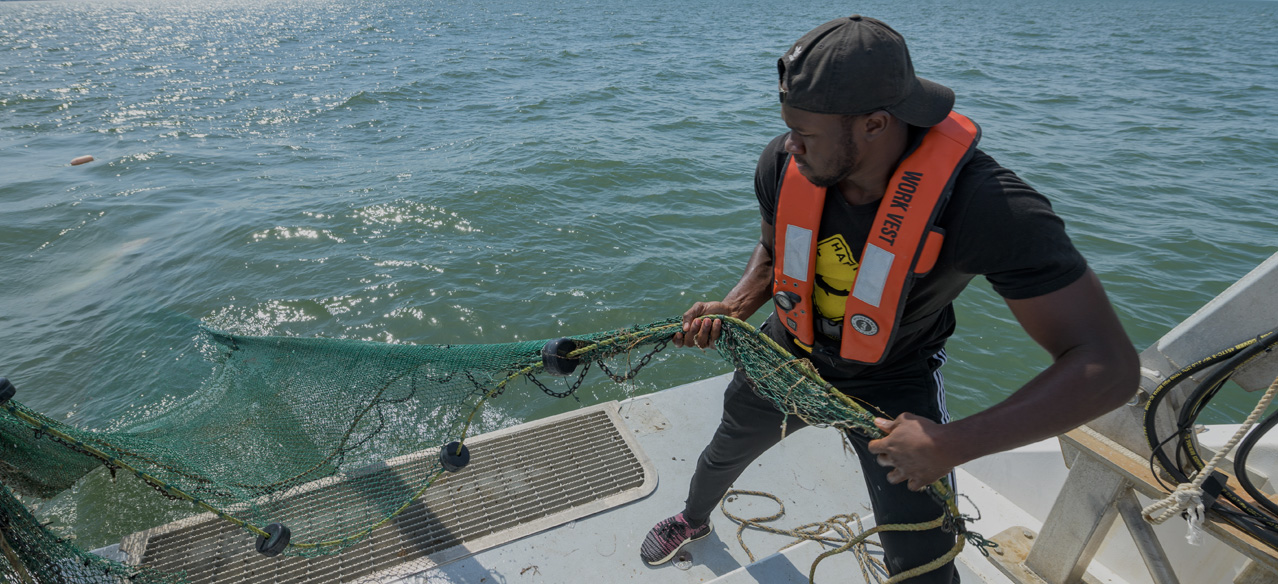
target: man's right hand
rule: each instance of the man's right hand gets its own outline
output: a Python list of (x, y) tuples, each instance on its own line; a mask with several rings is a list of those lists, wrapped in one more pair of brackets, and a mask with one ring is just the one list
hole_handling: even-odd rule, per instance
[(677, 347), (692, 346), (704, 349), (712, 347), (714, 342), (718, 340), (721, 335), (722, 323), (721, 319), (703, 318), (709, 315), (729, 315), (733, 312), (728, 305), (721, 301), (713, 302), (698, 302), (682, 315), (682, 331), (675, 334), (673, 338), (674, 343)]
[(724, 315), (746, 320), (771, 299), (773, 274), (772, 261), (774, 229), (767, 219), (761, 219), (761, 238), (752, 254), (741, 279), (722, 301), (696, 303), (682, 316), (682, 331), (673, 336), (674, 344), (679, 347), (692, 346), (704, 349), (709, 348), (721, 337), (722, 321), (716, 318), (705, 318), (711, 315)]

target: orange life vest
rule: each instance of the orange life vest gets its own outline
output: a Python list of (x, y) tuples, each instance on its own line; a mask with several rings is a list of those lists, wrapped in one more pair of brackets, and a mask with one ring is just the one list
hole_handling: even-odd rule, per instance
[[(918, 147), (899, 164), (877, 209), (877, 213), (861, 257), (857, 273), (847, 299), (840, 334), (840, 357), (869, 365), (881, 363), (899, 327), (905, 300), (915, 279), (931, 270), (939, 256), (944, 232), (933, 225), (951, 191), (960, 168), (969, 160), (981, 133), (977, 125), (966, 117), (952, 111), (946, 120), (928, 130)], [(819, 228), (827, 189), (815, 186), (799, 173), (791, 156), (782, 175), (776, 219), (773, 293), (780, 321), (799, 342), (811, 348), (815, 341), (813, 293)]]

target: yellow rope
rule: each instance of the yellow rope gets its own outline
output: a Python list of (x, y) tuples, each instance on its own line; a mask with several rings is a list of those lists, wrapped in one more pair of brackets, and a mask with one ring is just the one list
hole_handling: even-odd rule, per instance
[[(145, 482), (163, 490), (167, 494), (193, 503), (215, 514), (219, 517), (258, 536), (269, 538), (271, 534), (253, 524), (228, 514), (214, 507), (176, 487), (168, 484), (113, 457), (54, 428), (48, 426), (41, 421), (26, 414), (9, 403), (4, 404), (5, 409), (20, 419), (48, 434), (81, 448), (95, 457), (132, 472)], [(305, 542), (290, 542), (290, 547), (309, 549), (345, 544), (365, 536), (397, 516), (425, 492), (444, 471), (440, 470), (421, 487), (400, 507), (377, 523), (351, 535), (339, 539), (309, 543)]]
[(2, 406), (16, 417), (43, 432), (82, 449), (91, 455), (112, 465), (132, 472), (145, 482), (160, 489), (168, 495), (194, 503), (224, 519), (259, 536), (270, 537), (264, 530), (237, 518), (233, 517), (176, 487), (170, 485), (103, 452), (92, 446), (49, 426), (43, 421), (26, 414), (17, 408), (11, 400)]
[[(803, 541), (812, 540), (822, 544), (839, 545), (834, 549), (825, 551), (815, 559), (810, 569), (809, 580), (810, 584), (815, 582), (815, 574), (818, 564), (826, 558), (851, 550), (857, 558), (865, 581), (869, 582), (871, 578), (884, 584), (893, 584), (937, 569), (953, 560), (965, 546), (966, 539), (958, 533), (954, 547), (948, 552), (935, 560), (902, 572), (882, 581), (878, 574), (888, 574), (887, 568), (877, 559), (869, 555), (867, 545), (881, 546), (876, 542), (867, 539), (871, 536), (883, 532), (907, 532), (924, 531), (942, 527), (947, 519), (948, 513), (929, 522), (910, 524), (885, 524), (864, 530), (859, 514), (837, 515), (823, 521), (810, 523), (791, 529), (782, 529), (762, 524), (777, 520), (785, 514), (784, 504), (777, 496), (761, 491), (730, 489), (720, 503), (720, 509), (728, 519), (738, 524), (737, 537), (739, 543), (752, 563), (757, 560), (743, 540), (743, 533), (747, 527), (796, 539), (780, 549), (785, 550)], [(750, 518), (741, 518), (731, 513), (726, 506), (730, 499), (744, 495), (764, 497), (772, 500), (779, 505), (779, 511), (769, 516)], [(856, 530), (849, 526), (851, 522), (856, 522)], [(836, 532), (834, 536), (824, 535), (831, 531)]]

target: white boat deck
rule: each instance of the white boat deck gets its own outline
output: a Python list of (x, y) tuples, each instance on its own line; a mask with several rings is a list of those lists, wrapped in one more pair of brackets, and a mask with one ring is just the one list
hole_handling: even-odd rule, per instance
[[(743, 539), (760, 561), (752, 564), (735, 537), (736, 526), (717, 509), (711, 518), (716, 530), (707, 538), (687, 546), (692, 564), (683, 570), (671, 563), (651, 568), (638, 557), (643, 535), (658, 521), (681, 510), (695, 461), (717, 426), (728, 376), (721, 376), (622, 402), (620, 413), (657, 469), (659, 480), (656, 492), (645, 498), (394, 582), (414, 583), (575, 582), (689, 582), (760, 583), (807, 582), (811, 562), (825, 549), (815, 542), (806, 542), (777, 554), (791, 539), (749, 529)], [(867, 528), (874, 524), (855, 454), (844, 449), (840, 435), (831, 429), (806, 429), (790, 436), (759, 459), (739, 480), (735, 488), (768, 492), (782, 498), (787, 514), (772, 525), (791, 528), (842, 514), (860, 513)], [(847, 552), (825, 560), (818, 566), (817, 581), (863, 582), (856, 559)], [(967, 549), (958, 566), (964, 582), (1007, 582), (980, 553)], [(991, 535), (1013, 522), (1038, 528), (1031, 516), (1004, 511), (981, 510), (991, 519), (979, 522), (972, 528)], [(732, 513), (742, 517), (765, 516), (776, 512), (774, 501), (748, 496), (731, 504)], [(994, 494), (965, 472), (959, 479), (959, 488), (977, 500)]]
[[(758, 560), (752, 563), (736, 538), (737, 525), (716, 509), (711, 518), (716, 530), (708, 537), (686, 547), (690, 557), (686, 565), (649, 566), (639, 558), (639, 546), (652, 525), (682, 509), (697, 456), (713, 434), (721, 414), (722, 394), (730, 376), (723, 375), (619, 403), (621, 419), (657, 472), (657, 487), (649, 496), (472, 554), (454, 547), (428, 559), (412, 561), (357, 581), (384, 584), (446, 584), (632, 582), (748, 584), (804, 583), (815, 558), (830, 548), (809, 540), (781, 551), (792, 539), (751, 529), (742, 536)], [(734, 488), (772, 493), (784, 502), (787, 514), (770, 525), (787, 530), (842, 514), (860, 514), (867, 529), (874, 524), (858, 462), (835, 430), (811, 428), (792, 434), (760, 458), (739, 480)], [(963, 513), (981, 517), (967, 526), (990, 538), (1010, 528), (1038, 533), (1068, 475), (1057, 439), (1052, 439), (971, 462), (956, 470)], [(1185, 543), (1185, 523), (1172, 521), (1154, 527), (1181, 582), (1229, 582), (1245, 570), (1246, 558), (1215, 539), (1198, 548)], [(1118, 520), (1088, 568), (1089, 584), (1153, 584), (1127, 532)], [(955, 564), (965, 584), (1013, 582), (970, 545)], [(824, 559), (816, 571), (816, 582), (865, 583), (858, 562), (850, 552)], [(740, 517), (766, 517), (778, 511), (773, 500), (746, 496), (728, 505)], [(1211, 426), (1200, 436), (1209, 452), (1228, 440), (1237, 426)], [(1278, 457), (1278, 436), (1264, 438), (1252, 458), (1270, 466)], [(119, 544), (95, 552), (123, 560)], [(322, 577), (305, 582), (334, 581)]]

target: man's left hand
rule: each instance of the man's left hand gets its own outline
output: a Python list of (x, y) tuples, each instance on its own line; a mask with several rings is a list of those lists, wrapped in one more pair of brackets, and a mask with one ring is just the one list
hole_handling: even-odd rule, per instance
[(889, 435), (868, 443), (868, 450), (875, 455), (879, 465), (893, 469), (886, 475), (890, 483), (895, 484), (908, 481), (907, 486), (911, 491), (919, 491), (946, 475), (952, 470), (956, 463), (950, 461), (945, 448), (947, 442), (942, 435), (945, 431), (943, 426), (923, 417), (909, 413), (903, 413), (894, 420), (879, 418), (874, 420), (877, 427)]

